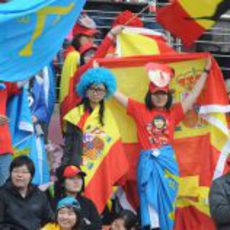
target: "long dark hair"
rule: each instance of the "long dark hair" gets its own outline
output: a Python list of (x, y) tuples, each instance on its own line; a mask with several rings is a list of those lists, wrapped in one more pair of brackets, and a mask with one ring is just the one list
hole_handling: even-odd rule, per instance
[[(151, 96), (151, 92), (149, 91), (148, 91), (145, 97), (145, 105), (148, 110), (152, 110), (152, 109), (156, 108), (152, 102)], [(167, 111), (168, 110), (170, 109), (172, 105), (173, 99), (172, 93), (169, 91), (167, 94), (168, 98), (167, 102), (164, 107)]]
[[(104, 99), (102, 99), (99, 103), (100, 106), (99, 111), (99, 122), (103, 127), (104, 125), (104, 109), (105, 111)], [(80, 103), (81, 105), (82, 103), (84, 107), (84, 111), (87, 111), (91, 113), (93, 110), (90, 104), (90, 102), (88, 98), (86, 97), (84, 97)]]
[(80, 44), (80, 39), (82, 35), (80, 34), (78, 34), (74, 36), (72, 40), (71, 45), (73, 46), (75, 50), (79, 51), (81, 45)]

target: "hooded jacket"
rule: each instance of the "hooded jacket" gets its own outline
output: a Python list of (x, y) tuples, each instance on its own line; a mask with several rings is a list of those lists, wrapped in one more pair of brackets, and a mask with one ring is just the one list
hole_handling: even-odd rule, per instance
[(30, 185), (26, 196), (22, 197), (21, 195), (12, 184), (11, 182), (6, 182), (4, 186), (0, 188), (0, 229), (9, 230), (35, 230), (40, 229), (40, 227), (49, 222), (53, 220), (53, 213), (51, 209), (47, 198), (45, 194), (40, 191), (36, 186)]

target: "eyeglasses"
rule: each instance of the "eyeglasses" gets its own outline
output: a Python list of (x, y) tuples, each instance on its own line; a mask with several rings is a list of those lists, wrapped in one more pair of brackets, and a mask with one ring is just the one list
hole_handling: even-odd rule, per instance
[(93, 87), (88, 88), (89, 91), (93, 93), (101, 94), (105, 94), (106, 93), (106, 89), (99, 88)]

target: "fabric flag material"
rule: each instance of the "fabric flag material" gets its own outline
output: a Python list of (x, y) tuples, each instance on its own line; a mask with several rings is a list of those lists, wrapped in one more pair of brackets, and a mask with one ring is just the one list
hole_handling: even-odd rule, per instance
[(67, 104), (68, 105), (67, 101), (69, 100), (68, 97), (71, 97), (70, 89), (73, 89), (74, 87), (74, 75), (80, 62), (80, 53), (74, 50), (70, 52), (69, 52), (64, 62), (61, 75), (60, 87), (60, 91), (59, 96), (60, 106), (61, 114), (65, 114), (66, 108)]
[(49, 64), (42, 69), (39, 74), (40, 74), (43, 80), (44, 91), (45, 95), (45, 101), (47, 112), (47, 118), (46, 123), (49, 124), (54, 108), (56, 100), (56, 80), (54, 71), (53, 66), (52, 64)]
[(33, 161), (35, 165), (35, 174), (32, 182), (38, 185), (48, 183), (50, 179), (49, 172), (49, 168), (45, 150), (44, 139), (40, 136), (36, 135), (34, 127), (32, 121), (32, 117), (30, 109), (28, 103), (28, 94), (25, 86), (21, 94), (12, 98), (9, 102), (7, 108), (7, 112), (10, 122), (10, 132), (11, 130), (13, 149), (14, 149), (13, 156), (16, 157), (22, 155), (28, 155)]
[[(204, 89), (192, 111), (187, 114), (184, 120), (180, 123), (175, 132), (175, 149), (180, 173), (178, 199), (176, 204), (177, 206), (175, 229), (180, 229), (191, 230), (195, 228), (199, 230), (208, 228), (214, 229), (213, 223), (210, 217), (208, 203), (207, 204), (209, 188), (213, 179), (223, 174), (224, 166), (227, 158), (229, 146), (229, 139), (226, 118), (224, 113), (230, 110), (224, 84), (223, 78), (220, 69), (213, 58), (212, 69), (207, 81)], [(100, 65), (111, 69), (115, 75), (119, 90), (129, 96), (135, 99), (143, 102), (148, 88), (149, 81), (143, 66), (149, 62), (167, 63), (175, 69), (175, 76), (172, 81), (170, 87), (175, 90), (174, 96), (175, 102), (179, 101), (188, 94), (204, 69), (207, 54), (203, 53), (196, 54), (170, 54), (150, 56), (145, 56), (98, 60)], [(119, 105), (116, 101), (112, 100), (108, 103), (118, 123), (123, 142), (125, 143), (125, 149), (128, 154), (131, 164), (128, 177), (130, 181), (134, 181), (136, 174), (136, 165), (139, 157), (135, 123), (126, 113), (123, 107)], [(135, 200), (130, 204), (137, 204)], [(200, 115), (196, 112), (200, 109)]]
[(84, 112), (84, 107), (81, 105), (71, 110), (64, 118), (64, 120), (80, 127), (83, 132), (83, 162), (81, 169), (86, 173), (84, 194), (93, 201), (100, 213), (104, 210), (106, 203), (112, 194), (112, 186), (116, 185), (126, 174), (128, 170), (128, 164), (120, 138), (120, 136), (117, 125), (110, 110), (105, 107), (104, 114), (104, 126), (102, 127), (98, 120), (99, 107), (96, 107), (91, 114)]
[(161, 33), (156, 32), (153, 30), (148, 29), (144, 28), (129, 27), (125, 27), (125, 28), (122, 32), (122, 33), (117, 36), (117, 41), (116, 54), (120, 57), (124, 57), (136, 55), (151, 55), (163, 53), (175, 53), (176, 51), (166, 43), (166, 39), (164, 35)]
[(41, 70), (46, 64), (50, 62), (62, 45), (62, 42), (73, 26), (79, 15), (85, 3), (85, 0), (64, 0), (60, 1), (56, 0), (49, 1), (39, 0), (34, 0), (29, 2), (24, 0), (20, 1), (13, 0), (0, 6), (0, 24), (1, 28), (0, 33), (0, 64), (1, 68), (0, 75), (0, 80), (15, 81), (27, 79)]
[(188, 47), (192, 45), (194, 41), (200, 37), (203, 33), (205, 31), (209, 29), (219, 20), (221, 16), (230, 9), (230, 2), (227, 0), (192, 0), (194, 1), (188, 0), (175, 0), (169, 5), (158, 9), (157, 14), (157, 20), (163, 27), (171, 32), (175, 36), (181, 38), (184, 44)]

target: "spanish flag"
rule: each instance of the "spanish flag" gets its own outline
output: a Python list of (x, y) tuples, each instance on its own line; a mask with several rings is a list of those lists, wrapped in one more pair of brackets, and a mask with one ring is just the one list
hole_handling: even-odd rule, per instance
[[(213, 179), (223, 174), (226, 161), (228, 154), (229, 138), (225, 113), (230, 110), (224, 84), (223, 78), (220, 69), (213, 58), (213, 63), (212, 68), (204, 89), (193, 109), (186, 116), (176, 129), (174, 146), (176, 150), (177, 160), (179, 164), (180, 173), (178, 198), (176, 202), (177, 209), (175, 223), (175, 229), (193, 230), (214, 229), (214, 225), (210, 217), (208, 202), (208, 198), (209, 188)], [(181, 100), (192, 91), (191, 90), (203, 71), (208, 54), (204, 53), (196, 53), (192, 54), (170, 54), (150, 56), (141, 56), (111, 59), (104, 59), (98, 60), (100, 65), (111, 69), (116, 77), (119, 91), (125, 93), (126, 95), (142, 102), (144, 101), (145, 93), (147, 92), (149, 80), (143, 66), (149, 62), (168, 63), (175, 71), (175, 76), (172, 80), (170, 87), (175, 91), (174, 96), (175, 103)], [(109, 104), (118, 124), (127, 155), (131, 162), (128, 179), (133, 183), (136, 177), (136, 167), (138, 159), (139, 146), (137, 142), (136, 129), (135, 123), (126, 113), (123, 107), (118, 104), (115, 100), (111, 100)], [(132, 196), (136, 193), (132, 185), (132, 195), (127, 194), (128, 199), (132, 205), (137, 203), (137, 198)], [(131, 183), (126, 185), (129, 187)]]
[(68, 53), (64, 62), (61, 75), (60, 86), (59, 97), (60, 105), (60, 109), (61, 117), (63, 117), (69, 109), (68, 106), (69, 105), (68, 100), (69, 100), (75, 96), (75, 92), (76, 91), (70, 90), (74, 88), (74, 75), (77, 70), (80, 60), (80, 55), (78, 51), (72, 50), (72, 51)]
[(106, 203), (112, 195), (112, 186), (119, 185), (123, 177), (128, 173), (128, 162), (122, 145), (119, 131), (113, 115), (106, 105), (105, 107), (103, 119), (104, 119), (104, 126), (101, 126), (98, 117), (99, 111), (99, 107), (96, 107), (91, 114), (84, 111), (84, 105), (80, 105), (72, 110), (64, 116), (64, 120), (80, 127), (83, 133), (83, 162), (81, 169), (86, 173), (85, 182), (85, 188), (84, 192), (86, 197), (90, 198), (94, 203), (100, 213), (104, 210)]
[(121, 34), (118, 35), (117, 40), (116, 53), (117, 53), (119, 57), (126, 57), (136, 55), (152, 55), (164, 53), (176, 53), (176, 51), (171, 47), (167, 44), (167, 40), (165, 36), (163, 34), (150, 29), (133, 27), (125, 27)]
[(229, 0), (174, 0), (170, 5), (160, 8), (157, 12), (157, 21), (164, 27), (168, 30), (175, 36), (181, 38), (184, 44), (188, 47), (192, 45), (194, 41), (200, 37), (204, 31), (209, 29), (219, 20), (221, 16), (230, 9), (230, 4)]

